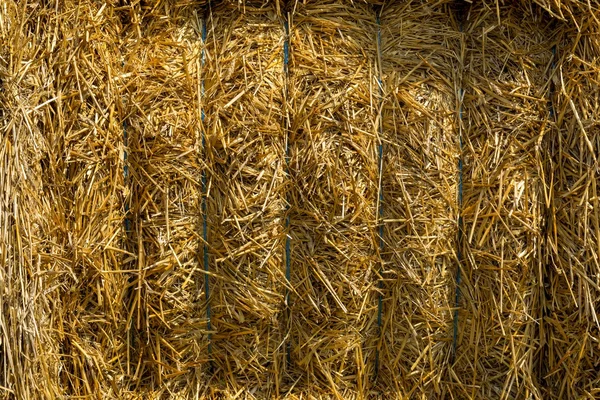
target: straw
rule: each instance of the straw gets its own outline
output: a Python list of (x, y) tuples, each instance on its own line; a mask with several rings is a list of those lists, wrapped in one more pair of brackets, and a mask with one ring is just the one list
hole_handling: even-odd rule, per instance
[(294, 184), (289, 191), (292, 233), (291, 279), (294, 291), (291, 296), (292, 318), (291, 338), (292, 346), (290, 380), (295, 384), (294, 391), (327, 395), (338, 398), (367, 394), (371, 382), (377, 338), (377, 272), (379, 243), (377, 221), (378, 184), (377, 137), (378, 94), (376, 64), (376, 17), (371, 7), (358, 3), (332, 0), (295, 4), (290, 29), (290, 92), (292, 125), (290, 147), (290, 179)]
[(204, 168), (202, 156), (202, 26), (202, 11), (195, 2), (157, 2), (132, 4), (119, 9), (124, 26), (122, 47), (125, 66), (119, 82), (127, 100), (123, 106), (123, 114), (127, 121), (132, 231), (128, 245), (129, 263), (123, 274), (127, 279), (122, 300), (127, 310), (125, 317), (127, 328), (125, 352), (121, 356), (127, 363), (118, 386), (122, 395), (129, 392), (154, 397), (194, 392), (209, 358), (210, 312), (204, 289), (206, 283), (201, 244), (206, 233), (203, 227), (202, 172)]
[(4, 230), (11, 226), (12, 240), (4, 241), (15, 254), (2, 268), (7, 278), (3, 279), (2, 342), (4, 358), (2, 384), (4, 393), (15, 398), (55, 398), (102, 393), (106, 396), (117, 396), (118, 385), (112, 386), (109, 380), (122, 381), (125, 367), (126, 311), (122, 304), (126, 278), (120, 273), (124, 251), (121, 241), (125, 215), (122, 195), (124, 186), (123, 133), (120, 105), (121, 92), (117, 83), (121, 68), (119, 53), (120, 24), (115, 24), (114, 12), (94, 3), (65, 1), (58, 4), (27, 3), (3, 5), (2, 30), (3, 49), (2, 77), (5, 84), (2, 93), (3, 147), (10, 157), (8, 166), (1, 171), (9, 178), (2, 191), (10, 196), (11, 221), (3, 221)]
[(412, 1), (404, 3), (395, 3), (383, 8), (381, 15), (383, 72), (386, 91), (383, 119), (385, 151), (382, 185), (386, 196), (384, 216), (385, 228), (385, 251), (382, 255), (385, 267), (385, 283), (382, 332), (381, 365), (377, 388), (390, 397), (411, 398), (445, 398), (447, 390), (443, 381), (451, 351), (452, 317), (452, 296), (455, 286), (453, 277), (456, 266), (456, 239), (457, 203), (456, 167), (459, 154), (456, 114), (458, 57), (457, 53), (459, 36), (452, 10), (445, 3), (432, 7), (427, 1)]
[(153, 399), (359, 399), (382, 398), (439, 399), (592, 399), (600, 397), (599, 357), (600, 225), (598, 186), (600, 142), (600, 3), (596, 0), (545, 0), (498, 2), (343, 0), (261, 0), (105, 2), (64, 0), (49, 2), (3, 2), (0, 17), (0, 397), (10, 399), (98, 398)]
[(286, 178), (285, 81), (283, 46), (285, 31), (274, 4), (263, 6), (248, 2), (243, 5), (224, 3), (211, 6), (207, 29), (205, 80), (205, 124), (207, 143), (207, 212), (210, 235), (209, 239), (211, 282), (212, 340), (215, 377), (211, 389), (222, 393), (236, 393), (251, 386), (265, 397), (272, 396), (277, 390), (285, 364), (286, 347), (283, 343), (286, 332), (280, 321), (285, 311), (285, 291), (289, 287), (285, 263), (286, 232), (285, 213), (288, 182)]
[(542, 324), (541, 339), (544, 346), (544, 362), (540, 366), (540, 379), (544, 387), (544, 398), (594, 398), (599, 395), (600, 379), (597, 372), (598, 364), (600, 331), (598, 317), (598, 280), (600, 244), (598, 189), (598, 156), (600, 148), (600, 127), (598, 103), (598, 84), (600, 80), (600, 46), (597, 40), (599, 31), (596, 19), (600, 13), (582, 12), (577, 18), (578, 27), (565, 23), (556, 26), (556, 48), (552, 71), (552, 103), (551, 134), (548, 141), (548, 167), (553, 189), (549, 198), (551, 218), (548, 222), (547, 271), (545, 282), (544, 318)]
[(470, 7), (464, 29), (466, 35), (464, 117), (467, 122), (464, 133), (464, 186), (463, 213), (466, 247), (462, 291), (464, 299), (464, 317), (460, 319), (456, 361), (451, 372), (452, 391), (458, 396), (473, 398), (517, 398), (540, 397), (539, 384), (534, 373), (539, 343), (537, 332), (540, 315), (540, 282), (544, 281), (541, 265), (544, 216), (542, 204), (546, 185), (543, 164), (544, 151), (539, 144), (543, 137), (547, 117), (548, 75), (551, 59), (551, 47), (548, 17), (538, 8), (519, 4), (509, 6), (480, 4)]

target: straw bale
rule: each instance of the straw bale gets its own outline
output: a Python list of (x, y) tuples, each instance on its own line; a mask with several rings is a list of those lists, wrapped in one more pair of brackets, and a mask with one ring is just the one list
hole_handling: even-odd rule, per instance
[(203, 290), (204, 277), (199, 255), (202, 231), (201, 208), (201, 173), (203, 166), (201, 159), (201, 33), (202, 13), (196, 2), (162, 2), (150, 7), (143, 4), (131, 4), (125, 15), (126, 29), (123, 35), (122, 93), (118, 100), (123, 110), (121, 116), (127, 136), (126, 149), (129, 176), (125, 183), (128, 196), (124, 201), (129, 210), (125, 217), (130, 228), (125, 235), (126, 249), (129, 255), (123, 266), (127, 280), (123, 301), (127, 308), (127, 346), (123, 355), (127, 361), (128, 389), (135, 393), (146, 393), (147, 397), (196, 396), (205, 379), (203, 372), (208, 359), (208, 348), (205, 300)]
[[(0, 398), (174, 398), (422, 398), (599, 398), (600, 300), (599, 154), (600, 10), (598, 1), (556, 0), (465, 2), (418, 0), (400, 2), (369, 0), (243, 1), (170, 0), (115, 2), (61, 0), (41, 2), (5, 1), (0, 10)], [(284, 41), (289, 38), (289, 69), (284, 67)], [(457, 271), (463, 274), (456, 308)], [(459, 332), (454, 352), (453, 329), (456, 320)], [(285, 276), (289, 256), (291, 276)]]
[(34, 39), (36, 27), (28, 21), (24, 12), (39, 15), (32, 7), (20, 7), (13, 3), (3, 5), (0, 30), (0, 238), (0, 398), (25, 398), (40, 394), (42, 389), (38, 384), (42, 377), (41, 364), (35, 353), (42, 347), (44, 309), (32, 300), (40, 297), (47, 288), (43, 283), (42, 268), (37, 252), (40, 221), (41, 178), (40, 157), (43, 138), (36, 126), (44, 111), (34, 112), (35, 107), (53, 98), (51, 92), (39, 89), (42, 65), (33, 60), (44, 45)]
[(384, 250), (382, 254), (385, 274), (381, 350), (381, 369), (378, 382), (383, 391), (409, 398), (444, 398), (446, 389), (443, 381), (451, 350), (452, 312), (455, 284), (458, 205), (457, 198), (458, 132), (456, 128), (457, 116), (459, 37), (454, 10), (443, 4), (432, 6), (426, 1), (416, 0), (384, 7), (381, 13), (383, 66), (385, 101), (383, 119), (384, 129), (383, 166)]
[[(181, 388), (200, 360), (197, 339), (205, 322), (201, 315), (200, 283), (202, 278), (196, 267), (197, 179), (199, 168), (194, 146), (200, 120), (189, 107), (197, 97), (197, 85), (183, 78), (190, 60), (193, 68), (199, 52), (185, 42), (195, 31), (182, 25), (190, 8), (163, 6), (157, 11), (140, 5), (115, 8), (108, 4), (68, 2), (31, 5), (21, 26), (24, 37), (14, 41), (13, 47), (26, 42), (18, 62), (28, 66), (15, 71), (23, 75), (14, 80), (26, 101), (10, 112), (30, 119), (12, 125), (30, 138), (41, 138), (29, 162), (37, 167), (40, 181), (32, 198), (39, 201), (36, 244), (31, 256), (36, 258), (34, 287), (44, 288), (43, 295), (32, 294), (29, 300), (38, 325), (35, 352), (30, 359), (38, 366), (12, 376), (31, 376), (30, 383), (11, 389), (18, 382), (4, 381), (18, 398), (79, 396), (122, 397), (134, 392), (156, 392), (156, 396)], [(23, 273), (16, 275), (24, 286), (28, 283)], [(125, 165), (130, 171), (125, 179)]]
[(279, 386), (285, 353), (281, 316), (286, 285), (283, 256), (285, 237), (286, 182), (285, 165), (284, 82), (283, 47), (285, 30), (273, 4), (263, 7), (247, 2), (243, 8), (234, 4), (224, 3), (211, 8), (207, 23), (206, 64), (203, 74), (206, 92), (203, 102), (206, 115), (204, 128), (207, 140), (205, 160), (208, 176), (207, 210), (209, 227), (210, 299), (213, 332), (210, 356), (215, 375), (216, 386), (234, 393), (250, 387), (263, 397), (272, 396)]
[[(6, 21), (16, 30), (12, 39), (10, 89), (19, 104), (8, 111), (13, 121), (10, 130), (22, 137), (23, 146), (35, 142), (21, 171), (38, 177), (20, 177), (23, 190), (32, 190), (22, 200), (31, 204), (30, 221), (22, 221), (31, 247), (21, 255), (27, 257), (18, 264), (36, 261), (29, 268), (13, 275), (11, 279), (18, 279), (28, 310), (19, 317), (25, 322), (33, 315), (36, 326), (20, 326), (36, 338), (20, 356), (29, 359), (28, 371), (13, 371), (3, 383), (18, 398), (55, 398), (70, 395), (115, 394), (115, 388), (121, 384), (126, 310), (119, 300), (123, 295), (124, 277), (119, 272), (123, 253), (121, 245), (123, 170), (120, 142), (121, 131), (115, 98), (118, 90), (114, 82), (118, 74), (116, 57), (119, 25), (112, 8), (92, 2), (65, 2), (20, 4), (8, 13)], [(3, 342), (21, 341), (18, 334)]]
[(378, 250), (376, 221), (378, 192), (377, 127), (378, 89), (376, 83), (376, 16), (370, 7), (345, 1), (330, 0), (297, 4), (290, 26), (291, 63), (289, 84), (291, 107), (291, 116), (289, 185), (291, 252), (291, 283), (293, 291), (290, 297), (290, 376), (298, 389), (317, 394), (321, 391), (337, 398), (366, 393), (372, 373), (377, 335), (376, 329)]
[(540, 317), (541, 285), (543, 281), (542, 248), (544, 233), (544, 202), (547, 185), (542, 167), (544, 152), (543, 146), (548, 110), (551, 47), (548, 17), (538, 8), (520, 4), (500, 6), (480, 4), (464, 10), (463, 84), (465, 92), (463, 129), (464, 195), (463, 205), (464, 231), (464, 254), (461, 310), (459, 314), (459, 337), (456, 358), (451, 377), (455, 396), (478, 398), (541, 398), (536, 373), (539, 347), (538, 322)]
[(570, 24), (561, 24), (557, 29), (556, 64), (552, 75), (553, 107), (555, 111), (551, 119), (553, 130), (550, 138), (548, 168), (552, 177), (551, 217), (548, 222), (548, 256), (546, 270), (544, 312), (541, 324), (541, 338), (544, 349), (544, 361), (539, 371), (545, 389), (544, 398), (574, 398), (591, 399), (600, 397), (600, 378), (598, 374), (600, 355), (600, 326), (598, 314), (600, 310), (600, 228), (598, 187), (600, 182), (598, 158), (600, 154), (600, 45), (598, 41), (599, 25), (590, 20), (590, 24), (579, 32)]

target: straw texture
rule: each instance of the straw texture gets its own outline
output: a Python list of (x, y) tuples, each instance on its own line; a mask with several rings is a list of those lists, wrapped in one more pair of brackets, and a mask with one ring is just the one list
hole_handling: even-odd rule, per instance
[(125, 184), (125, 209), (129, 208), (124, 226), (130, 228), (125, 234), (126, 251), (131, 255), (125, 262), (127, 284), (123, 299), (127, 309), (127, 373), (137, 385), (133, 390), (155, 398), (196, 393), (203, 367), (208, 359), (205, 304), (202, 288), (204, 279), (199, 261), (201, 227), (200, 178), (202, 168), (200, 134), (201, 111), (200, 106), (200, 35), (201, 23), (197, 5), (166, 2), (152, 5), (131, 5), (126, 11), (123, 44), (123, 89), (121, 97), (123, 128), (127, 136), (126, 146), (128, 174)]
[(209, 10), (206, 52), (204, 108), (206, 112), (204, 127), (207, 139), (205, 164), (208, 171), (208, 193), (207, 208), (209, 231), (212, 324), (214, 329), (212, 352), (216, 377), (226, 380), (226, 388), (234, 394), (251, 385), (264, 396), (272, 396), (279, 385), (285, 352), (281, 315), (286, 285), (283, 263), (283, 249), (285, 241), (285, 170), (284, 77), (283, 54), (284, 26), (273, 6), (260, 8), (248, 3), (242, 8), (235, 5), (223, 4)]
[(545, 218), (542, 206), (547, 187), (542, 166), (544, 154), (543, 144), (548, 110), (548, 88), (551, 53), (547, 18), (538, 8), (521, 5), (494, 7), (481, 4), (462, 11), (464, 35), (462, 60), (464, 71), (463, 85), (465, 89), (463, 130), (464, 134), (464, 244), (465, 258), (462, 290), (465, 301), (461, 303), (459, 336), (456, 361), (452, 371), (452, 381), (456, 383), (456, 393), (468, 398), (540, 398), (537, 379), (534, 373), (539, 342), (537, 335), (541, 293), (540, 288), (545, 272), (542, 265), (543, 222)]
[(43, 46), (39, 41), (31, 41), (35, 28), (22, 12), (26, 11), (39, 16), (29, 7), (18, 8), (16, 4), (6, 4), (3, 12), (6, 18), (0, 26), (1, 33), (0, 46), (0, 100), (2, 105), (0, 109), (0, 208), (0, 321), (0, 392), (3, 397), (15, 396), (32, 397), (40, 394), (43, 388), (37, 385), (42, 374), (49, 373), (48, 368), (41, 372), (48, 362), (48, 354), (39, 357), (37, 352), (45, 338), (47, 319), (44, 308), (49, 302), (47, 297), (41, 298), (39, 302), (31, 302), (31, 298), (39, 298), (45, 289), (40, 261), (36, 251), (40, 236), (41, 182), (40, 150), (43, 145), (43, 138), (36, 126), (37, 122), (44, 117), (42, 111), (34, 113), (34, 107), (52, 98), (53, 92), (37, 90), (42, 74), (39, 62), (32, 70), (34, 56)]
[(544, 398), (596, 398), (600, 393), (600, 381), (598, 375), (599, 340), (600, 336), (598, 314), (600, 310), (598, 277), (600, 248), (600, 228), (598, 194), (599, 175), (598, 158), (600, 151), (600, 113), (598, 107), (600, 72), (598, 61), (600, 46), (598, 42), (599, 25), (595, 21), (595, 13), (579, 20), (581, 31), (577, 33), (573, 27), (565, 24), (557, 25), (555, 57), (552, 75), (552, 133), (550, 138), (548, 169), (551, 173), (551, 218), (548, 222), (548, 252), (544, 315), (542, 323), (545, 364), (541, 366), (540, 375), (546, 389)]
[(600, 47), (599, 2), (554, 0), (469, 2), (414, 0), (209, 1), (169, 0), (130, 2), (63, 1), (25, 2), (6, 0), (0, 8), (0, 399), (100, 398), (113, 399), (390, 399), (593, 399), (599, 397), (600, 226), (598, 191)]
[(13, 198), (23, 204), (10, 201), (17, 209), (18, 224), (14, 224), (20, 256), (5, 268), (11, 279), (20, 279), (21, 306), (8, 314), (19, 331), (3, 330), (6, 346), (17, 345), (8, 354), (19, 354), (20, 360), (6, 360), (3, 385), (16, 398), (55, 398), (67, 395), (116, 394), (115, 387), (123, 384), (126, 310), (120, 300), (126, 279), (119, 272), (123, 255), (121, 244), (123, 169), (120, 144), (121, 132), (115, 100), (119, 95), (114, 82), (117, 76), (118, 26), (114, 24), (115, 14), (93, 3), (62, 2), (58, 4), (6, 4), (6, 27), (14, 32), (9, 48), (14, 50), (7, 80), (13, 106), (8, 113), (12, 121), (8, 130), (16, 138), (22, 136), (15, 148), (22, 148), (12, 162), (24, 162), (19, 168), (22, 194)]
[(383, 118), (384, 130), (383, 192), (384, 196), (384, 250), (381, 256), (385, 266), (382, 337), (381, 342), (381, 372), (377, 383), (389, 395), (426, 399), (447, 396), (447, 387), (443, 382), (451, 353), (452, 312), (456, 267), (456, 230), (458, 214), (457, 189), (457, 167), (459, 152), (459, 137), (457, 129), (458, 63), (459, 34), (454, 10), (446, 5), (431, 7), (426, 1), (413, 1), (385, 6), (381, 12), (383, 68), (385, 97)]
[(290, 138), (290, 189), (291, 281), (293, 291), (290, 297), (291, 317), (290, 337), (292, 365), (291, 376), (310, 393), (319, 390), (326, 390), (337, 398), (348, 398), (354, 393), (365, 393), (372, 371), (377, 334), (376, 329), (378, 246), (376, 223), (378, 193), (377, 130), (376, 122), (379, 90), (376, 85), (376, 17), (371, 7), (332, 0), (297, 4), (290, 26), (291, 59), (290, 64), (291, 131)]

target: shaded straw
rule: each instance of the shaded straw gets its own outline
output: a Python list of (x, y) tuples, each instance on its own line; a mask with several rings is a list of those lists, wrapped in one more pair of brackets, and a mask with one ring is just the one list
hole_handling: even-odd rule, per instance
[[(378, 14), (376, 18), (377, 28), (377, 74), (378, 72), (377, 82), (380, 97), (378, 109), (378, 162), (379, 174), (378, 197), (378, 214), (377, 223), (378, 227), (379, 249), (380, 255), (384, 250), (384, 224), (383, 220), (384, 206), (384, 197), (382, 185), (383, 157), (383, 122), (382, 118), (383, 96), (383, 85), (381, 73), (381, 66), (382, 62), (381, 53), (381, 30), (380, 17)], [(381, 335), (382, 316), (383, 304), (383, 296), (381, 291), (378, 296), (377, 315), (377, 325), (378, 335)], [(379, 348), (376, 348), (374, 372), (376, 378), (379, 370)], [(383, 288), (383, 280), (379, 279), (378, 286), (380, 292)], [(380, 276), (383, 272), (383, 262), (379, 270)]]
[[(458, 214), (457, 229), (457, 248), (456, 253), (457, 257), (456, 282), (453, 324), (453, 346), (452, 363), (454, 363), (456, 356), (460, 302), (461, 292), (461, 271), (463, 260), (463, 251), (462, 251), (464, 232), (462, 212), (463, 204), (463, 129), (464, 125), (463, 114), (464, 90), (462, 86), (462, 75), (460, 78), (458, 97), (459, 108), (458, 113), (458, 140), (459, 146), (458, 173), (458, 182), (457, 205)], [(463, 33), (463, 25), (465, 6), (457, 8), (457, 18), (459, 25), (460, 32)], [(461, 40), (460, 57), (461, 75), (464, 68), (465, 42)], [(463, 34), (460, 38), (463, 39)]]
[(539, 5), (552, 16), (560, 20), (567, 21), (570, 28), (575, 28), (582, 31), (586, 31), (585, 24), (591, 22), (597, 25), (600, 21), (599, 17), (600, 13), (600, 1), (596, 0), (588, 0), (584, 1), (578, 0), (534, 0), (531, 2)]
[(540, 366), (540, 379), (544, 389), (544, 398), (597, 398), (600, 394), (600, 379), (598, 372), (600, 330), (598, 316), (599, 305), (600, 233), (599, 200), (598, 196), (600, 140), (599, 102), (600, 62), (599, 26), (596, 21), (600, 12), (574, 14), (579, 26), (579, 32), (572, 24), (562, 23), (556, 25), (556, 64), (552, 74), (552, 84), (555, 89), (551, 100), (555, 111), (551, 119), (551, 134), (548, 141), (549, 157), (548, 166), (552, 187), (549, 198), (552, 218), (548, 230), (548, 262), (546, 270), (544, 312), (540, 335), (543, 346), (543, 362)]
[(456, 123), (457, 86), (459, 35), (453, 12), (446, 4), (431, 5), (426, 1), (412, 1), (403, 3), (395, 3), (383, 8), (381, 16), (383, 76), (386, 93), (383, 113), (385, 154), (383, 164), (382, 189), (386, 196), (384, 215), (385, 229), (385, 250), (382, 255), (385, 267), (385, 281), (381, 352), (381, 370), (377, 388), (388, 396), (406, 398), (446, 398), (448, 389), (444, 381), (451, 351), (452, 313), (452, 299), (455, 286), (453, 277), (456, 266), (457, 179), (458, 139)]
[[(35, 53), (42, 48), (43, 44), (34, 39), (35, 26), (28, 20), (29, 13), (38, 18), (44, 18), (43, 13), (29, 6), (12, 3), (3, 4), (0, 28), (0, 223), (0, 391), (3, 398), (30, 398), (42, 396), (43, 390), (40, 382), (48, 379), (55, 372), (51, 352), (57, 348), (49, 340), (46, 330), (50, 299), (44, 296), (44, 291), (53, 292), (43, 285), (48, 280), (38, 253), (41, 227), (43, 221), (40, 210), (44, 207), (42, 194), (43, 154), (44, 136), (36, 124), (44, 117), (44, 107), (35, 108), (50, 100), (47, 107), (51, 107), (53, 95), (42, 87), (43, 62), (34, 63)], [(44, 351), (45, 345), (52, 348)]]
[(244, 6), (226, 3), (216, 5), (210, 9), (204, 78), (206, 91), (205, 118), (208, 181), (207, 214), (211, 235), (209, 239), (211, 271), (211, 299), (215, 377), (212, 390), (235, 393), (252, 385), (265, 397), (272, 396), (277, 390), (285, 363), (285, 346), (281, 341), (284, 336), (280, 322), (284, 310), (285, 290), (289, 287), (284, 264), (286, 188), (289, 184), (285, 178), (286, 167), (284, 105), (285, 80), (283, 48), (285, 33), (274, 4), (264, 6), (248, 2)]
[(376, 222), (378, 193), (377, 124), (378, 93), (376, 73), (376, 25), (373, 10), (367, 5), (334, 0), (296, 3), (290, 30), (290, 92), (292, 123), (290, 147), (290, 179), (295, 183), (290, 191), (292, 235), (291, 275), (294, 291), (292, 295), (292, 368), (290, 378), (299, 392), (330, 394), (339, 398), (365, 394), (369, 388), (377, 339), (376, 324), (378, 239)]
[[(289, 204), (289, 196), (286, 196), (287, 206), (286, 205), (285, 228), (285, 275), (288, 287), (286, 286), (285, 303), (288, 314), (287, 326), (285, 331), (286, 335), (286, 361), (288, 365), (291, 363), (291, 344), (289, 340), (290, 324), (291, 318), (289, 298), (290, 298), (291, 276), (291, 244)], [(290, 121), (288, 101), (289, 93), (289, 52), (290, 48), (289, 37), (289, 14), (284, 14), (284, 33), (285, 35), (283, 48), (284, 58), (285, 87), (284, 92), (284, 109), (286, 136), (285, 142), (286, 170), (286, 175), (289, 175), (290, 149)]]
[[(202, 244), (203, 263), (205, 274), (204, 281), (204, 286), (206, 305), (206, 311), (208, 338), (208, 353), (209, 359), (212, 355), (212, 333), (211, 318), (210, 295), (210, 275), (208, 239), (208, 227), (207, 208), (206, 204), (207, 200), (207, 177), (206, 168), (203, 168), (201, 178), (202, 202), (201, 206), (202, 218), (203, 246)], [(205, 49), (207, 37), (207, 22), (206, 15), (202, 22), (202, 37), (201, 68), (204, 69), (205, 65)], [(205, 113), (203, 108), (201, 108), (202, 136), (201, 140), (204, 159), (207, 159), (206, 145), (205, 118)], [(200, 95), (201, 107), (205, 94), (205, 83), (203, 77), (201, 83)]]
[(539, 342), (537, 335), (540, 306), (539, 284), (544, 280), (541, 262), (544, 223), (543, 202), (546, 184), (543, 163), (544, 150), (541, 146), (547, 119), (548, 70), (551, 62), (549, 19), (539, 8), (522, 5), (500, 6), (480, 4), (470, 7), (464, 28), (466, 43), (464, 83), (464, 117), (467, 122), (464, 133), (464, 188), (463, 213), (465, 236), (465, 264), (462, 287), (464, 316), (460, 319), (456, 361), (451, 371), (454, 395), (472, 398), (517, 398), (540, 397), (539, 383), (534, 373)]

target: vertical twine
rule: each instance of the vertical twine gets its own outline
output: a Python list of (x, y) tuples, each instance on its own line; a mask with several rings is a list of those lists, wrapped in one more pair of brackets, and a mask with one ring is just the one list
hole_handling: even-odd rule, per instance
[[(130, 189), (130, 193), (126, 193), (124, 200), (124, 215), (125, 213), (124, 226), (125, 231), (124, 240), (124, 248), (126, 249), (128, 245), (129, 233), (131, 231), (130, 208), (129, 196), (131, 195), (131, 189), (129, 183), (128, 147), (128, 140), (127, 123), (124, 116), (123, 118), (122, 126), (123, 132), (123, 158), (124, 162), (123, 166), (124, 186)], [(129, 324), (126, 331), (128, 344), (133, 344), (133, 339), (131, 336), (131, 329), (133, 325), (133, 318)], [(130, 375), (130, 346), (127, 346), (127, 374)], [(121, 66), (123, 69), (126, 63), (122, 61)], [(129, 280), (131, 283), (131, 276)]]
[[(455, 299), (453, 321), (452, 357), (452, 363), (455, 361), (457, 348), (458, 336), (459, 312), (461, 293), (460, 287), (462, 278), (461, 271), (463, 260), (462, 248), (463, 240), (463, 217), (462, 213), (463, 203), (463, 112), (464, 90), (461, 86), (459, 90), (459, 127), (458, 131), (459, 147), (458, 174), (458, 189), (457, 204), (458, 208), (457, 235), (457, 268), (455, 280)], [(460, 25), (460, 32), (463, 33), (463, 26), (461, 20)], [(463, 17), (459, 14), (459, 18)], [(462, 78), (461, 85), (462, 87)]]
[[(212, 367), (212, 323), (211, 318), (210, 295), (209, 260), (208, 238), (207, 215), (207, 176), (205, 167), (202, 172), (201, 182), (202, 198), (202, 202), (201, 209), (202, 213), (203, 235), (203, 264), (205, 275), (204, 288), (205, 286), (206, 313), (208, 337), (208, 354), (211, 359), (211, 369)], [(205, 58), (205, 49), (207, 32), (206, 27), (206, 17), (202, 22), (202, 39), (201, 62), (202, 72), (204, 72)], [(205, 113), (203, 108), (201, 108), (202, 136), (202, 146), (205, 157), (207, 153), (206, 146), (206, 138), (204, 125), (205, 117)], [(204, 80), (204, 74), (201, 80), (201, 98), (204, 98), (205, 91)]]
[(458, 262), (455, 282), (456, 286), (455, 297), (455, 307), (453, 321), (453, 360), (455, 359), (456, 353), (458, 335), (459, 309), (461, 293), (460, 284), (461, 286), (461, 271), (463, 255), (462, 254), (463, 232), (463, 218), (462, 214), (463, 198), (463, 143), (462, 132), (463, 110), (464, 89), (462, 87), (459, 91), (459, 100), (460, 104), (459, 109), (459, 144), (460, 154), (458, 162), (458, 194), (457, 198), (458, 210), (457, 250), (457, 258)]
[[(289, 121), (287, 114), (288, 84), (289, 72), (289, 22), (288, 20), (289, 16), (284, 16), (284, 33), (285, 37), (283, 45), (285, 83), (284, 94), (284, 103), (286, 119), (285, 160), (286, 165), (285, 168), (286, 175), (289, 176), (290, 147), (289, 140), (290, 142)], [(286, 207), (285, 230), (286, 237), (285, 242), (285, 276), (287, 284), (285, 299), (285, 305), (288, 311), (288, 320), (291, 318), (290, 303), (289, 304), (291, 280), (291, 261), (290, 214), (289, 212), (290, 208), (289, 195)], [(291, 362), (291, 354), (289, 335), (286, 347), (286, 360), (289, 365)]]
[[(384, 242), (383, 203), (384, 199), (382, 183), (383, 167), (383, 126), (382, 117), (383, 95), (383, 87), (381, 75), (382, 64), (381, 55), (381, 30), (380, 17), (378, 14), (376, 19), (377, 27), (377, 41), (378, 71), (379, 100), (378, 121), (379, 140), (378, 149), (378, 170), (379, 174), (378, 193), (378, 227), (379, 247), (380, 259), (384, 249)], [(377, 335), (381, 340), (382, 332), (382, 305), (383, 297), (382, 293), (383, 285), (383, 280), (382, 276), (383, 270), (383, 261), (381, 258), (379, 273), (378, 289), (379, 289), (377, 312)], [(379, 344), (375, 353), (375, 378), (378, 374), (380, 365)]]
[[(288, 285), (290, 284), (291, 272), (290, 247), (290, 237), (288, 232), (290, 224), (290, 219), (289, 212), (287, 212), (285, 223), (286, 232), (285, 253), (285, 263), (286, 267), (285, 271), (285, 275)], [(287, 107), (287, 83), (289, 59), (289, 27), (287, 19), (284, 21), (285, 35), (285, 39), (283, 47), (284, 57), (284, 70), (286, 81), (286, 88), (285, 103)], [(286, 125), (286, 136), (285, 149), (286, 175), (289, 175), (289, 163), (290, 159), (289, 152), (289, 130)], [(285, 303), (289, 308), (289, 286), (286, 291)], [(290, 206), (289, 201), (286, 207), (286, 211), (289, 211)]]

